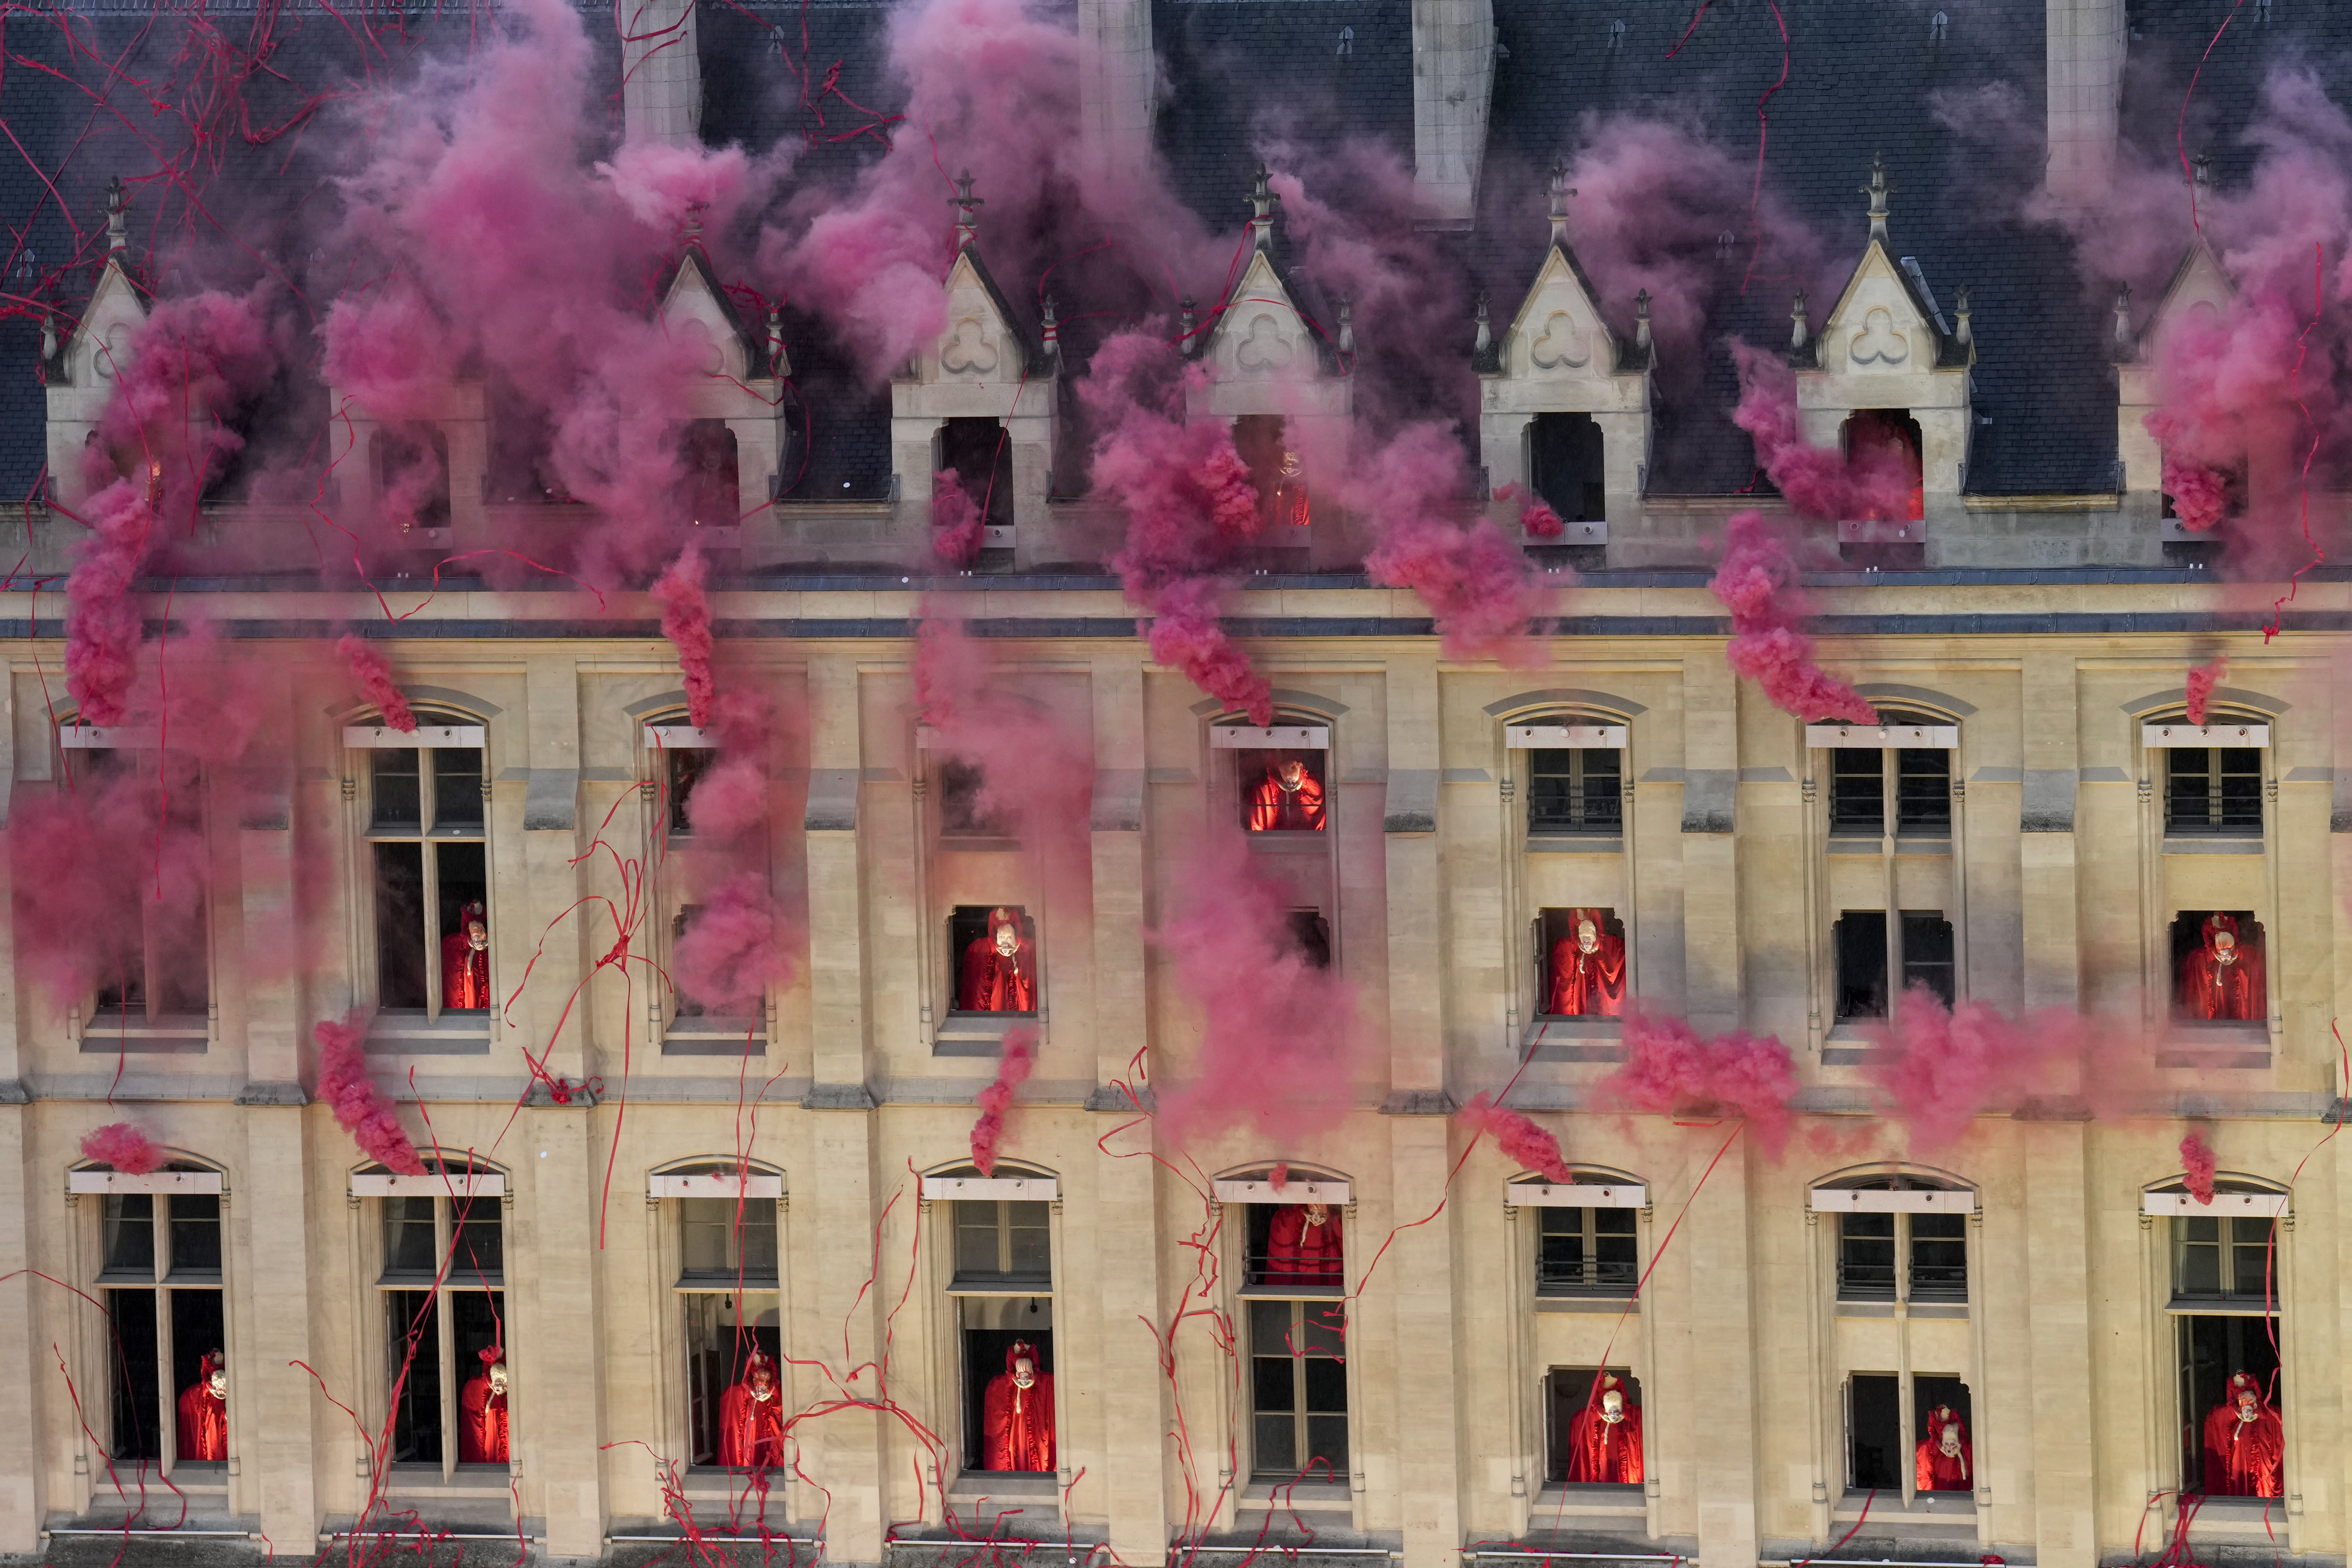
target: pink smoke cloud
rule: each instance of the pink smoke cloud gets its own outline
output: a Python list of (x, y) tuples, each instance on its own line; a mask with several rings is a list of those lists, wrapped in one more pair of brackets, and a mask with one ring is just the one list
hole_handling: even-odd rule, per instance
[(1178, 986), (1202, 1021), (1202, 1039), (1185, 1080), (1171, 1088), (1161, 1079), (1159, 1119), (1162, 1133), (1175, 1145), (1245, 1126), (1276, 1143), (1333, 1125), (1345, 1112), (1367, 1048), (1354, 987), (1333, 971), (1313, 967), (1299, 950), (1287, 921), (1291, 897), (1286, 887), (1258, 868), (1234, 834), (1212, 833), (1187, 857), (1178, 878), (1170, 915), (1151, 935)]
[(1767, 1157), (1778, 1157), (1794, 1121), (1789, 1103), (1798, 1087), (1791, 1054), (1776, 1037), (1756, 1037), (1740, 1031), (1705, 1040), (1684, 1020), (1633, 1013), (1626, 1016), (1622, 1034), (1624, 1061), (1593, 1088), (1596, 1106), (1638, 1113), (1693, 1116), (1734, 1115), (1744, 1120)]
[(369, 1077), (364, 1051), (365, 1015), (356, 1009), (341, 1023), (320, 1019), (313, 1033), (320, 1048), (318, 1098), (327, 1103), (338, 1125), (350, 1134), (362, 1152), (392, 1173), (411, 1175), (425, 1174), (424, 1163), (399, 1121), (391, 1100)]
[(1814, 662), (1812, 639), (1798, 628), (1807, 608), (1797, 584), (1797, 567), (1782, 540), (1769, 529), (1759, 513), (1746, 510), (1732, 517), (1727, 525), (1724, 555), (1709, 589), (1730, 613), (1733, 635), (1727, 647), (1727, 658), (1736, 674), (1757, 682), (1775, 706), (1810, 722), (1834, 719), (1861, 723), (1876, 723), (1875, 709), (1852, 688), (1830, 676)]
[(2202, 727), (2205, 723), (2208, 704), (2213, 691), (2227, 676), (2229, 658), (2223, 653), (2204, 665), (2191, 667), (2186, 678), (2186, 711), (2189, 724)]
[(2185, 1173), (2185, 1184), (2190, 1194), (2200, 1205), (2209, 1205), (2213, 1202), (2216, 1182), (2217, 1154), (2206, 1143), (2198, 1131), (2192, 1129), (2180, 1142), (2179, 1152)]
[(1353, 464), (1345, 489), (1349, 506), (1372, 521), (1379, 541), (1366, 559), (1366, 570), (1377, 584), (1412, 588), (1431, 609), (1445, 658), (1460, 659), (1493, 658), (1508, 667), (1528, 668), (1544, 658), (1542, 644), (1530, 634), (1530, 624), (1549, 607), (1550, 590), (1538, 580), (1525, 552), (1483, 518), (1465, 527), (1451, 520), (1465, 480), (1461, 448), (1450, 432), (1432, 421), (1416, 421), (1390, 435)]
[(198, 768), (184, 752), (136, 752), (134, 772), (88, 772), (79, 753), (66, 752), (68, 767), (77, 770), (66, 790), (19, 801), (6, 836), (13, 864), (17, 958), (22, 969), (60, 1006), (85, 1005), (93, 991), (144, 978), (171, 991), (202, 995), (206, 965), (204, 913), (210, 860), (202, 824)]
[(1909, 517), (1915, 475), (1904, 455), (1891, 445), (1874, 446), (1852, 460), (1839, 448), (1815, 447), (1804, 437), (1797, 403), (1794, 372), (1780, 354), (1735, 341), (1731, 345), (1742, 392), (1732, 422), (1753, 437), (1759, 465), (1793, 509), (1804, 515), (1830, 521)]
[(383, 656), (370, 644), (354, 636), (345, 635), (335, 644), (365, 697), (378, 710), (386, 726), (407, 733), (415, 731), (418, 723)]
[(84, 1135), (79, 1145), (83, 1157), (123, 1174), (146, 1174), (162, 1168), (165, 1152), (139, 1126), (127, 1121), (106, 1124)]
[(932, 545), (934, 552), (949, 565), (959, 568), (969, 566), (977, 559), (984, 542), (983, 515), (978, 503), (968, 494), (956, 472), (949, 468), (935, 474), (932, 512)]
[(764, 824), (770, 816), (771, 782), (755, 756), (722, 753), (719, 760), (709, 764), (698, 778), (687, 804), (688, 819), (698, 838), (728, 843)]
[(651, 588), (652, 597), (662, 606), (662, 632), (677, 652), (691, 723), (699, 728), (709, 721), (717, 689), (712, 665), (713, 642), (710, 610), (704, 591), (707, 567), (698, 546), (690, 543)]
[(983, 1177), (992, 1177), (1008, 1113), (1017, 1088), (1027, 1079), (1033, 1070), (1038, 1034), (1034, 1026), (1020, 1026), (1005, 1032), (997, 1076), (979, 1095), (977, 1101), (982, 1112), (971, 1130), (970, 1140), (973, 1162)]
[(2004, 1112), (2036, 1100), (2079, 1100), (2092, 1115), (2104, 1119), (2125, 1114), (2149, 1078), (2151, 1056), (2137, 1027), (2052, 1007), (2012, 1020), (1982, 1002), (1964, 1002), (1949, 1009), (1931, 993), (1915, 985), (1896, 999), (1891, 1017), (1864, 1026), (1864, 1032), (1881, 1049), (1868, 1070), (1894, 1116), (1906, 1127), (1915, 1151), (1927, 1154), (1952, 1144), (1978, 1115)]
[[(984, 816), (1005, 822), (1021, 841), (1052, 850), (1050, 870), (1070, 873), (1085, 858), (1094, 778), (1091, 738), (1083, 728), (1034, 700), (999, 672), (984, 645), (968, 636), (961, 621), (936, 614), (928, 603), (918, 630), (914, 679), (918, 713), (935, 731), (933, 750), (975, 767), (979, 773), (977, 809)], [(1083, 888), (1073, 885), (1068, 893), (1082, 900)]]
[(1483, 1091), (1472, 1097), (1457, 1112), (1457, 1119), (1474, 1137), (1492, 1134), (1504, 1154), (1523, 1167), (1538, 1172), (1555, 1184), (1570, 1184), (1574, 1179), (1561, 1153), (1557, 1138), (1521, 1113), (1496, 1106), (1490, 1095)]
[(1517, 500), (1525, 494), (1526, 501), (1520, 515), (1521, 527), (1533, 538), (1554, 539), (1561, 536), (1565, 531), (1564, 521), (1549, 505), (1529, 493), (1522, 491), (1519, 486), (1507, 483), (1495, 490), (1494, 499), (1507, 503)]
[(708, 1007), (724, 1010), (760, 998), (770, 984), (786, 982), (792, 974), (784, 918), (769, 891), (763, 872), (749, 870), (732, 875), (701, 896), (693, 916), (672, 947), (672, 976), (679, 994)]

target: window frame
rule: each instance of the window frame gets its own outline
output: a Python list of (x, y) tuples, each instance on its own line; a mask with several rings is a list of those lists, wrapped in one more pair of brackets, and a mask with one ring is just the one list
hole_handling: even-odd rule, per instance
[[(683, 901), (683, 879), (667, 871), (669, 857), (677, 850), (703, 847), (684, 818), (686, 802), (675, 794), (678, 758), (689, 752), (708, 758), (719, 749), (716, 735), (688, 722), (681, 712), (635, 721), (638, 731), (637, 767), (649, 915), (645, 927), (649, 959), (659, 968), (646, 978), (645, 1018), (648, 1037), (665, 1056), (764, 1056), (774, 1031), (777, 1003), (774, 985), (766, 986), (746, 1012), (687, 1012), (672, 977), (676, 945), (684, 931), (688, 913), (702, 906)], [(749, 852), (763, 868), (770, 864), (765, 829)], [(696, 769), (697, 782), (709, 764), (707, 761)], [(746, 853), (739, 844), (731, 852)]]
[[(1838, 1303), (1899, 1303), (1906, 1310), (1914, 1305), (1973, 1310), (1977, 1262), (1969, 1225), (1981, 1215), (1981, 1192), (1943, 1177), (1900, 1172), (1843, 1178), (1809, 1188), (1807, 1205), (1810, 1216), (1828, 1215), (1836, 1222), (1832, 1234), (1832, 1301)], [(1887, 1244), (1893, 1253), (1888, 1283), (1849, 1284), (1848, 1241)], [(1957, 1290), (1920, 1277), (1925, 1269), (1949, 1266), (1921, 1264), (1919, 1247), (1955, 1242), (1962, 1248)], [(1847, 1236), (1847, 1221), (1864, 1216), (1891, 1220), (1884, 1237)], [(1916, 1221), (1925, 1219), (1958, 1221), (1958, 1235), (1921, 1234)]]
[[(394, 1297), (431, 1295), (441, 1450), (440, 1460), (397, 1460), (386, 1454), (382, 1468), (388, 1486), (436, 1472), (445, 1483), (465, 1474), (512, 1473), (522, 1447), (511, 1435), (508, 1464), (460, 1462), (458, 1425), (464, 1368), (457, 1364), (454, 1295), (475, 1294), (495, 1297), (493, 1310), (512, 1368), (515, 1337), (506, 1266), (513, 1190), (504, 1173), (490, 1166), (425, 1154), (427, 1178), (444, 1189), (430, 1194), (375, 1193), (355, 1195), (352, 1205), (362, 1224), (363, 1269), (360, 1279), (373, 1309), (362, 1319), (361, 1333), (382, 1359), (376, 1382), (380, 1430), (394, 1429), (393, 1384), (403, 1369), (394, 1347), (407, 1337), (409, 1323), (395, 1321)], [(405, 1204), (424, 1196), (434, 1205), (436, 1269), (431, 1275), (395, 1268), (384, 1245), (393, 1203)], [(500, 1263), (496, 1278), (459, 1266), (454, 1251), (461, 1202), (468, 1217), (485, 1204), (499, 1226)], [(364, 1177), (384, 1177), (380, 1167), (354, 1175), (355, 1192)], [(497, 1180), (498, 1191), (487, 1191), (486, 1177)], [(518, 1405), (509, 1398), (510, 1429)], [(410, 1179), (394, 1177), (383, 1186)]]
[[(753, 1300), (772, 1300), (775, 1316), (776, 1371), (779, 1397), (791, 1404), (790, 1365), (785, 1361), (789, 1310), (784, 1286), (789, 1194), (782, 1173), (762, 1163), (722, 1158), (688, 1161), (665, 1166), (647, 1176), (647, 1202), (656, 1278), (669, 1279), (667, 1319), (677, 1333), (663, 1362), (679, 1379), (675, 1398), (662, 1398), (680, 1436), (677, 1450), (688, 1456), (684, 1468), (689, 1476), (743, 1475), (744, 1469), (716, 1463), (697, 1461), (695, 1407), (697, 1394), (695, 1310), (711, 1297), (731, 1299), (739, 1327), (750, 1315)], [(740, 1268), (740, 1239), (735, 1239), (740, 1272), (714, 1274), (691, 1268), (687, 1248), (688, 1204), (698, 1200), (741, 1205), (746, 1215), (761, 1210), (773, 1228), (775, 1268), (766, 1275)], [(789, 1485), (788, 1465), (770, 1470), (774, 1486)], [(755, 1319), (749, 1330), (756, 1344), (760, 1327)]]
[[(1058, 1365), (1062, 1342), (1058, 1317), (1063, 1208), (1058, 1177), (1040, 1168), (1000, 1159), (993, 1176), (984, 1177), (971, 1164), (953, 1165), (921, 1176), (919, 1206), (929, 1221), (932, 1257), (931, 1289), (942, 1304), (938, 1331), (947, 1337), (941, 1370), (954, 1380), (956, 1418), (954, 1443), (957, 1471), (969, 1476), (989, 1476), (972, 1461), (982, 1457), (970, 1450), (966, 1415), (974, 1402), (983, 1398), (988, 1380), (1003, 1370), (973, 1365), (969, 1352), (971, 1332), (980, 1331), (967, 1321), (967, 1303), (1028, 1301), (1045, 1306), (1045, 1325), (1023, 1331), (1034, 1342), (1039, 1332), (1048, 1335), (1046, 1358)], [(963, 1275), (956, 1266), (961, 1204), (1035, 1202), (1045, 1206), (1047, 1268), (1045, 1276)], [(1054, 1412), (1057, 1472), (1066, 1479), (1070, 1475), (1068, 1407), (1062, 1378), (1056, 1376)], [(1010, 1246), (1003, 1210), (999, 1211), (1000, 1245)]]
[[(378, 1019), (418, 1022), (439, 1033), (479, 1018), (481, 1035), (488, 1036), (494, 1008), (460, 1012), (446, 1024), (441, 945), (449, 933), (440, 930), (440, 857), (435, 847), (446, 844), (478, 844), (482, 852), (484, 919), (494, 937), (488, 948), (491, 998), (499, 996), (497, 880), (489, 845), (493, 776), (487, 723), (452, 710), (420, 707), (414, 734), (378, 724), (346, 723), (341, 731), (344, 799), (349, 803), (358, 875), (352, 879), (355, 915), (354, 970), (363, 997), (375, 1003)], [(382, 1003), (382, 889), (377, 873), (377, 845), (412, 843), (419, 846), (419, 888), (425, 1005), (422, 1009), (387, 1007)], [(431, 761), (433, 752), (472, 750), (479, 755), (480, 822), (438, 823), (439, 776)], [(414, 832), (407, 824), (376, 823), (376, 753), (393, 750), (416, 752), (418, 809)]]
[[(103, 1373), (89, 1384), (104, 1394), (84, 1397), (84, 1422), (102, 1441), (103, 1454), (92, 1457), (98, 1467), (129, 1468), (142, 1474), (151, 1463), (160, 1477), (180, 1476), (179, 1487), (225, 1488), (228, 1462), (184, 1459), (178, 1454), (177, 1333), (173, 1301), (176, 1292), (209, 1294), (218, 1303), (221, 1343), (196, 1351), (226, 1350), (235, 1341), (229, 1274), (228, 1187), (221, 1171), (187, 1159), (173, 1159), (152, 1176), (131, 1175), (100, 1166), (79, 1166), (68, 1172), (68, 1202), (79, 1207), (82, 1196), (98, 1197), (86, 1224), (91, 1357)], [(119, 1380), (129, 1372), (111, 1296), (131, 1291), (144, 1292), (152, 1299), (154, 1322), (156, 1457), (152, 1458), (117, 1454), (123, 1438), (115, 1429), (115, 1412), (124, 1400)], [(220, 1267), (182, 1270), (173, 1264), (172, 1247), (173, 1203), (183, 1196), (214, 1200)], [(108, 1208), (124, 1198), (147, 1199), (151, 1257), (143, 1275), (108, 1267)], [(233, 1376), (229, 1402), (230, 1454), (236, 1454), (239, 1403)]]
[[(1637, 1288), (1642, 1266), (1641, 1211), (1629, 1205), (1538, 1205), (1534, 1237), (1536, 1249), (1534, 1276), (1536, 1300), (1632, 1300)], [(1580, 1224), (1574, 1227), (1585, 1256), (1578, 1267), (1584, 1278), (1573, 1284), (1548, 1279), (1544, 1243), (1553, 1234), (1566, 1234), (1570, 1227), (1552, 1226), (1553, 1216), (1579, 1215)], [(1620, 1266), (1599, 1256), (1601, 1237), (1622, 1237), (1631, 1245), (1632, 1258)], [(1625, 1229), (1602, 1232), (1598, 1221), (1602, 1215), (1624, 1215)], [(1619, 1281), (1605, 1277), (1613, 1268), (1624, 1268), (1627, 1276)]]
[[(1584, 746), (1528, 747), (1525, 833), (1528, 838), (1622, 838), (1625, 829), (1626, 809), (1631, 795), (1623, 747)], [(1538, 780), (1564, 777), (1570, 781), (1564, 793), (1575, 803), (1571, 816), (1583, 819), (1563, 826), (1556, 819), (1538, 820)], [(1612, 759), (1615, 784), (1609, 791), (1609, 820), (1596, 823), (1591, 816), (1594, 791), (1589, 756), (1604, 754)], [(1565, 774), (1542, 772), (1541, 760), (1565, 755), (1570, 763)]]
[[(157, 914), (148, 899), (140, 900), (142, 988), (146, 999), (140, 1014), (122, 1007), (101, 1007), (102, 982), (93, 982), (68, 1020), (68, 1036), (79, 1049), (110, 1039), (175, 1041), (198, 1040), (197, 1049), (207, 1049), (217, 1037), (218, 1021), (215, 893), (211, 877), (204, 879), (194, 916), (204, 948), (202, 1009), (194, 1013), (163, 1011), (159, 1005)], [(200, 759), (175, 748), (164, 749), (159, 730), (132, 726), (105, 728), (85, 725), (74, 715), (58, 723), (52, 778), (68, 782), (77, 772), (100, 766), (97, 759), (155, 757), (178, 756), (194, 769), (192, 826), (209, 858), (212, 838), (207, 771)], [(69, 759), (77, 752), (90, 760), (78, 764)], [(184, 1046), (163, 1045), (163, 1049), (186, 1049)]]
[[(1355, 1402), (1353, 1358), (1346, 1353), (1349, 1322), (1343, 1297), (1271, 1295), (1261, 1292), (1246, 1298), (1251, 1375), (1247, 1385), (1250, 1439), (1248, 1475), (1253, 1485), (1328, 1484), (1347, 1486), (1355, 1466), (1352, 1418)], [(1311, 1462), (1274, 1468), (1263, 1462), (1261, 1423), (1268, 1419), (1286, 1419), (1291, 1425), (1293, 1459), (1312, 1447), (1308, 1422), (1336, 1418), (1341, 1425), (1344, 1461), (1321, 1477), (1312, 1472)], [(1318, 1355), (1304, 1348), (1291, 1348), (1277, 1354), (1261, 1352), (1257, 1342), (1260, 1308), (1286, 1309), (1288, 1346), (1304, 1347), (1307, 1316), (1311, 1309), (1325, 1321), (1337, 1316), (1339, 1355)], [(1258, 1363), (1287, 1360), (1291, 1364), (1290, 1411), (1265, 1411), (1259, 1408)], [(1335, 1362), (1339, 1367), (1339, 1383), (1342, 1406), (1338, 1412), (1309, 1409), (1307, 1363), (1312, 1361)]]

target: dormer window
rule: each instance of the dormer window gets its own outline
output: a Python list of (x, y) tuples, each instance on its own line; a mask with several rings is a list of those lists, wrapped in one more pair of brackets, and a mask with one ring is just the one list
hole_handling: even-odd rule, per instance
[(1606, 499), (1602, 431), (1590, 413), (1540, 413), (1531, 418), (1528, 435), (1528, 466), (1530, 489), (1565, 522), (1606, 520)]
[(1924, 477), (1919, 424), (1904, 409), (1867, 409), (1855, 411), (1845, 423), (1846, 455), (1851, 468), (1866, 479), (1892, 474), (1907, 481), (1907, 508), (1898, 516), (1874, 515), (1866, 521), (1919, 521), (1924, 518)]
[(979, 512), (983, 525), (1008, 526), (1015, 521), (1012, 444), (1001, 420), (993, 417), (955, 416), (944, 419), (938, 436), (938, 471), (954, 476), (955, 483)]
[(383, 427), (375, 433), (370, 447), (380, 517), (404, 534), (415, 529), (444, 529), (451, 524), (449, 447), (446, 435), (435, 426)]

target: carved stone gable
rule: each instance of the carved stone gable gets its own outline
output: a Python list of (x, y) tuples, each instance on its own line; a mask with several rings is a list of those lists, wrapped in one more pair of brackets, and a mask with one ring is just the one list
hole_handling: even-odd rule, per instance
[(2159, 359), (2168, 337), (2185, 322), (2202, 320), (2210, 323), (2228, 309), (2234, 293), (2233, 287), (2209, 247), (2200, 240), (2190, 247), (2156, 308), (2141, 339), (2141, 361), (2153, 365)]
[(1255, 251), (1217, 326), (1207, 357), (1218, 379), (1262, 381), (1316, 374), (1317, 353), (1309, 330), (1265, 253)]
[(111, 259), (103, 268), (97, 287), (72, 335), (65, 353), (68, 384), (77, 388), (110, 387), (119, 372), (127, 365), (131, 342), (149, 316), (136, 289)]
[(1544, 379), (1596, 379), (1613, 374), (1617, 357), (1615, 341), (1580, 274), (1561, 250), (1555, 247), (1549, 252), (1511, 326), (1507, 362), (1510, 374)]
[(946, 381), (976, 384), (1020, 380), (1023, 363), (1021, 342), (970, 249), (959, 253), (945, 281), (946, 325), (929, 361), (919, 367), (919, 379), (928, 383)]
[(658, 311), (666, 327), (676, 337), (688, 343), (690, 361), (704, 374), (737, 383), (750, 378), (751, 351), (698, 260), (691, 257), (678, 268)]
[(1925, 372), (1937, 368), (1937, 335), (1935, 324), (1920, 307), (1909, 285), (1881, 246), (1871, 244), (1822, 331), (1822, 369), (1830, 373), (1864, 374)]

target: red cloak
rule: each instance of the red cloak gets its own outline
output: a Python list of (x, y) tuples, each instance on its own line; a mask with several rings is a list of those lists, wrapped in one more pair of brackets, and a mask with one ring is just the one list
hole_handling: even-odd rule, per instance
[[(1918, 1491), (1969, 1491), (1973, 1489), (1971, 1445), (1965, 1425), (1955, 1413), (1939, 1411), (1929, 1415), (1926, 1435), (1917, 1442), (1915, 1452), (1916, 1487)], [(1959, 1451), (1955, 1455), (1944, 1453), (1941, 1439), (1946, 1429), (1954, 1432)]]
[(227, 1458), (226, 1400), (213, 1391), (209, 1380), (214, 1364), (207, 1356), (197, 1380), (180, 1394), (177, 1407), (177, 1456), (180, 1460), (221, 1461)]
[[(2266, 1018), (2266, 994), (2262, 956), (2259, 948), (2259, 925), (2251, 940), (2240, 931), (2235, 919), (2217, 912), (2204, 921), (2202, 944), (2183, 960), (2179, 974), (2179, 1002), (2184, 1014), (2190, 1018), (2211, 1020), (2259, 1020)], [(2232, 962), (2221, 963), (2215, 937), (2224, 931), (2237, 940)]]
[(1322, 831), (1326, 825), (1325, 797), (1322, 784), (1310, 771), (1303, 771), (1299, 786), (1296, 791), (1284, 789), (1277, 771), (1271, 768), (1252, 791), (1246, 826), (1250, 831)]
[(459, 1461), (466, 1463), (508, 1463), (510, 1458), (508, 1394), (493, 1390), (487, 1369), (467, 1381), (461, 1392), (458, 1433)]
[(992, 935), (983, 935), (966, 946), (957, 1006), (963, 1011), (1032, 1012), (1037, 1010), (1033, 943), (1024, 938), (1017, 941), (1013, 954), (999, 953)]
[(1270, 1223), (1266, 1272), (1291, 1276), (1298, 1283), (1339, 1285), (1344, 1283), (1343, 1240), (1340, 1213), (1335, 1208), (1328, 1209), (1321, 1225), (1310, 1224), (1306, 1205), (1285, 1205), (1278, 1207)]
[(1626, 962), (1623, 940), (1600, 929), (1596, 919), (1597, 943), (1595, 951), (1587, 953), (1579, 947), (1573, 932), (1553, 944), (1545, 1011), (1549, 1015), (1616, 1016), (1622, 1013), (1624, 999)]
[(1027, 1343), (1018, 1342), (1007, 1349), (1004, 1372), (991, 1380), (984, 1394), (982, 1469), (1050, 1473), (1055, 1468), (1055, 1417), (1052, 1374), (1036, 1369), (1031, 1387), (1022, 1388), (1014, 1381), (1014, 1363), (1025, 1356), (1035, 1369), (1035, 1352)]
[(721, 1397), (718, 1452), (718, 1464), (729, 1468), (767, 1469), (780, 1466), (783, 1458), (782, 1389), (772, 1378), (765, 1400), (756, 1397), (748, 1363), (743, 1380), (729, 1387)]
[(485, 1009), (490, 1006), (487, 949), (473, 949), (463, 931), (446, 937), (442, 943), (443, 1005), (445, 1009)]
[(1629, 1403), (1623, 1406), (1621, 1421), (1608, 1422), (1598, 1402), (1580, 1408), (1571, 1422), (1567, 1480), (1575, 1484), (1638, 1484), (1644, 1480), (1642, 1410)]
[(2203, 1432), (2204, 1460), (2203, 1489), (2208, 1495), (2277, 1497), (2282, 1495), (2284, 1445), (2283, 1426), (2279, 1413), (2265, 1404), (2256, 1404), (2252, 1420), (2240, 1420), (2235, 1398), (2238, 1388), (2253, 1389), (2252, 1380), (2243, 1373), (2232, 1375), (2232, 1398), (2214, 1407), (2206, 1417)]

